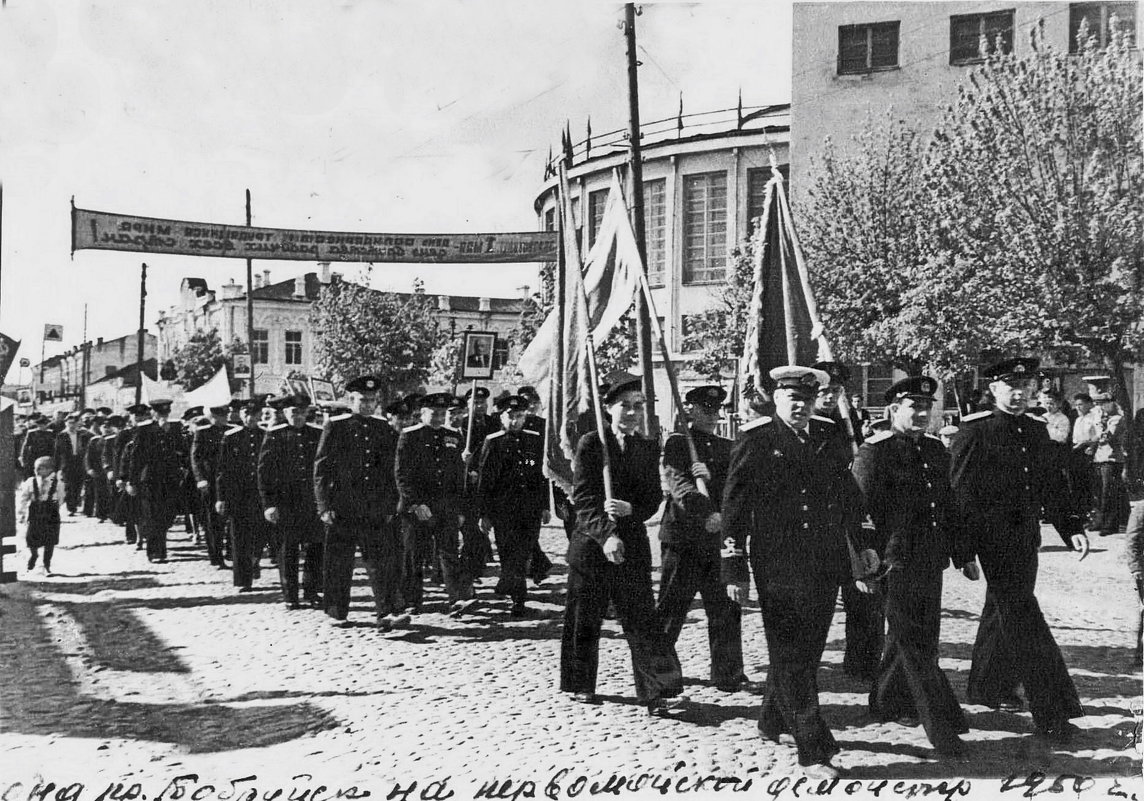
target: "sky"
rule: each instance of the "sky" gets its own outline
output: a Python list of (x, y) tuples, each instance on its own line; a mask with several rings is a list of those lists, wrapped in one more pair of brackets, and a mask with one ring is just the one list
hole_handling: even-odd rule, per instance
[[(157, 311), (174, 305), (183, 277), (203, 277), (212, 288), (245, 278), (244, 260), (82, 250), (70, 256), (70, 199), (81, 208), (201, 222), (244, 224), (246, 189), (251, 191), (254, 226), (383, 233), (523, 231), (538, 228), (532, 204), (542, 185), (544, 163), (567, 119), (578, 142), (590, 115), (594, 135), (627, 126), (627, 85), (621, 4), (543, 0), (216, 1), (118, 0), (114, 3), (73, 0), (8, 0), (0, 15), (0, 176), (4, 188), (0, 246), (0, 331), (24, 342), (19, 355), (38, 363), (44, 323), (64, 325), (64, 347), (80, 344), (86, 303), (88, 339), (120, 337), (137, 329), (140, 261), (148, 264), (147, 324), (152, 333)], [(788, 0), (645, 4), (638, 20), (641, 116), (646, 121), (675, 116), (682, 92), (685, 113), (734, 107), (741, 87), (744, 106), (789, 102), (791, 6)], [(536, 286), (536, 265), (378, 265), (373, 272), (374, 287), (408, 290), (419, 276), (429, 292), (515, 297), (521, 284)], [(316, 269), (306, 262), (255, 261), (255, 271), (270, 269), (273, 282)], [(346, 262), (332, 268), (359, 279), (363, 268)]]

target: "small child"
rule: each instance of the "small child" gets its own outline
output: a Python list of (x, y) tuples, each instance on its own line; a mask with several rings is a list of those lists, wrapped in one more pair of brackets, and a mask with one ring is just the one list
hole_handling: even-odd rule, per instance
[(26, 543), (30, 553), (27, 568), (30, 572), (36, 565), (39, 548), (43, 547), (43, 575), (51, 575), (51, 561), (54, 549), (59, 540), (60, 526), (60, 505), (63, 494), (56, 476), (52, 457), (43, 456), (36, 459), (34, 465), (34, 474), (23, 482), (20, 488), (19, 505), (19, 518), (21, 523), (26, 523)]

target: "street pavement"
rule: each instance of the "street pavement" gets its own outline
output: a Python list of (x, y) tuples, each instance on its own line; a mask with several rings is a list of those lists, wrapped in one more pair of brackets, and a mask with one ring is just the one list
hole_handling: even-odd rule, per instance
[[(672, 719), (651, 718), (635, 700), (628, 650), (616, 621), (606, 621), (600, 651), (599, 706), (581, 706), (557, 690), (564, 575), (564, 530), (546, 526), (541, 543), (557, 564), (547, 584), (532, 591), (533, 618), (510, 619), (508, 600), (492, 597), (494, 566), (477, 591), (482, 604), (460, 621), (446, 616), (444, 595), (435, 587), (411, 629), (384, 634), (375, 629), (368, 585), (358, 565), (348, 629), (336, 629), (319, 610), (286, 611), (280, 599), (276, 570), (265, 561), (255, 592), (240, 595), (177, 524), (171, 533), (169, 564), (152, 564), (111, 525), (66, 516), (51, 578), (22, 572), (26, 555), (19, 552), (20, 582), (0, 588), (0, 799), (55, 798), (59, 801), (132, 801), (132, 792), (98, 794), (110, 782), (139, 783), (135, 797), (203, 801), (273, 797), (270, 787), (282, 789), (282, 801), (316, 801), (368, 791), (374, 798), (573, 797), (578, 794), (650, 794), (724, 795), (733, 789), (798, 795), (781, 777), (798, 775), (793, 745), (763, 743), (756, 731), (757, 698), (745, 692), (725, 694), (709, 685), (706, 618), (698, 601), (678, 642), (690, 703)], [(834, 763), (865, 792), (889, 777), (924, 785), (948, 779), (946, 796), (992, 797), (999, 790), (1012, 797), (1043, 780), (1042, 791), (1058, 776), (1105, 777), (1104, 785), (1140, 794), (1141, 671), (1132, 654), (1138, 605), (1122, 553), (1124, 537), (1094, 538), (1092, 554), (1081, 562), (1046, 528), (1038, 584), (1040, 600), (1089, 715), (1077, 721), (1083, 732), (1071, 746), (1051, 749), (1033, 737), (1030, 717), (968, 705), (967, 761), (937, 761), (920, 727), (875, 723), (866, 711), (867, 687), (842, 675), (843, 617), (839, 606), (820, 673), (821, 707), (843, 750)], [(985, 586), (949, 569), (945, 575), (941, 663), (962, 699)], [(767, 657), (760, 616), (753, 599), (742, 626), (748, 674), (764, 679)], [(83, 781), (83, 791), (36, 796), (35, 781), (65, 787)], [(330, 790), (311, 791), (320, 778)]]

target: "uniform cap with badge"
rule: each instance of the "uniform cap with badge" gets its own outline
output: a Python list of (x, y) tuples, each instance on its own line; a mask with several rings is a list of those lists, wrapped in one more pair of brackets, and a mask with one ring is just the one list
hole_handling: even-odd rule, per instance
[(202, 406), (193, 406), (185, 410), (181, 417), (182, 420), (185, 421), (200, 417), (204, 414), (204, 410)]
[(926, 401), (933, 403), (938, 384), (936, 380), (928, 376), (910, 376), (894, 383), (886, 391), (883, 396), (886, 404), (891, 404), (908, 398), (917, 401)]
[(126, 408), (127, 413), (138, 416), (141, 415), (150, 414), (151, 408), (149, 405), (140, 403), (132, 405)]
[(532, 386), (525, 385), (527, 386), (522, 386), (517, 390), (517, 394), (529, 400), (530, 403), (535, 402), (540, 400), (539, 392)]
[(424, 396), (420, 399), (420, 408), (444, 409), (448, 409), (455, 398), (451, 393), (443, 392), (431, 393)]
[(106, 406), (102, 406), (95, 409), (95, 413), (102, 416), (106, 417), (110, 417), (114, 413), (112, 408)]
[(209, 412), (215, 415), (224, 415), (228, 412), (231, 407), (230, 403), (214, 406), (209, 407)]
[(718, 412), (727, 397), (727, 392), (722, 388), (716, 385), (707, 385), (691, 389), (684, 396), (684, 403), (701, 407), (712, 412)]
[(231, 401), (230, 405), (230, 409), (243, 410), (254, 412), (260, 411), (264, 405), (264, 400), (261, 396), (256, 396), (248, 399), (236, 399)]
[(528, 399), (520, 395), (502, 395), (497, 398), (495, 402), (495, 407), (498, 413), (520, 411), (527, 411), (529, 404)]
[(1039, 359), (1031, 357), (1015, 357), (994, 363), (982, 371), (982, 375), (991, 381), (1016, 382), (1023, 382), (1036, 378), (1040, 363)]
[(600, 390), (603, 403), (611, 404), (623, 393), (629, 391), (640, 391), (642, 387), (642, 381), (641, 377), (624, 370), (614, 370), (606, 376)]
[(288, 393), (270, 398), (267, 402), (267, 405), (276, 410), (284, 410), (288, 408), (299, 408), (311, 406), (311, 400), (309, 396), (304, 393), (298, 392), (296, 393)]
[(407, 415), (410, 411), (405, 399), (399, 398), (385, 407), (383, 411), (387, 414), (399, 417)]
[(377, 376), (360, 376), (347, 383), (345, 387), (345, 392), (362, 393), (377, 393), (381, 388), (382, 382)]
[(786, 365), (773, 368), (769, 371), (769, 376), (776, 384), (775, 390), (786, 390), (791, 392), (794, 397), (805, 399), (815, 398), (820, 387), (828, 385), (830, 381), (830, 375), (823, 370), (793, 365)]
[[(483, 401), (489, 399), (490, 392), (487, 387), (479, 386), (476, 389), (476, 399), (479, 401)], [(462, 397), (466, 402), (473, 396), (473, 391), (471, 388), (466, 391)]]

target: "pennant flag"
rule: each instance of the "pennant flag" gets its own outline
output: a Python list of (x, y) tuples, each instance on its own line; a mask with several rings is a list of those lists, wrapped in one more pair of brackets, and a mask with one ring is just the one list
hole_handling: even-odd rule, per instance
[(737, 113), (737, 128), (741, 129), (743, 125), (742, 100), (742, 93), (740, 87), (738, 96)]
[[(602, 343), (634, 301), (635, 294), (639, 288), (639, 275), (643, 267), (623, 199), (618, 173), (613, 172), (612, 181), (597, 237), (583, 269), (583, 284), (587, 299), (587, 319), (596, 342)], [(556, 308), (545, 320), (532, 341), (522, 354), (517, 369), (534, 384), (540, 384), (549, 377), (553, 349), (560, 341), (555, 335), (560, 331), (557, 312)], [(567, 220), (569, 229), (575, 231), (569, 206)], [(567, 262), (570, 266), (574, 260), (566, 255)], [(586, 361), (586, 354), (580, 353), (578, 357)], [(578, 253), (574, 263), (579, 267)]]
[(566, 121), (566, 126), (563, 138), (564, 159), (567, 166), (571, 167), (574, 157), (574, 151), (572, 139), (570, 131), (570, 122)]
[(205, 408), (224, 405), (230, 402), (231, 396), (230, 384), (227, 375), (226, 367), (222, 366), (215, 375), (204, 384), (191, 392), (186, 393), (183, 400), (188, 408), (201, 405)]
[(789, 364), (807, 365), (833, 357), (818, 314), (804, 257), (794, 228), (782, 178), (776, 165), (772, 163), (772, 176), (765, 187), (764, 210), (760, 223), (761, 245), (756, 251), (753, 289), (750, 303), (744, 352), (742, 388), (745, 395), (748, 387), (769, 390), (769, 371), (774, 367)]
[(59, 324), (45, 324), (43, 339), (44, 341), (63, 342), (63, 326)]
[(20, 342), (0, 333), (0, 384), (2, 384), (15, 358)]
[(585, 157), (589, 159), (592, 145), (592, 132), (590, 116), (587, 119), (587, 126), (585, 146)]
[(679, 101), (679, 108), (677, 116), (677, 135), (682, 133), (683, 127), (683, 99), (682, 92), (680, 92)]

